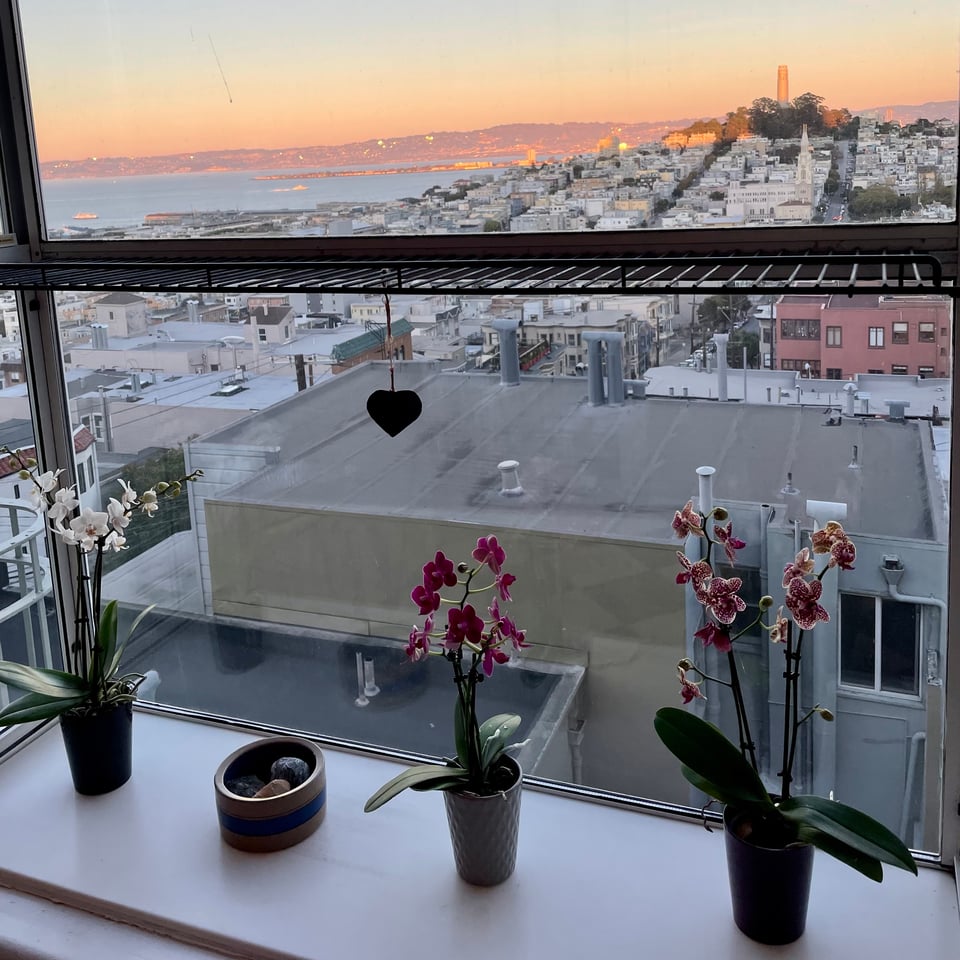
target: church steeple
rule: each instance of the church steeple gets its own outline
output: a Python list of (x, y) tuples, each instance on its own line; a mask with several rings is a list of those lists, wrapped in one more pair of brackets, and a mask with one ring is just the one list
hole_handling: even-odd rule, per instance
[(797, 162), (797, 199), (809, 203), (813, 203), (813, 151), (809, 141), (807, 125), (803, 124), (800, 142), (800, 147)]

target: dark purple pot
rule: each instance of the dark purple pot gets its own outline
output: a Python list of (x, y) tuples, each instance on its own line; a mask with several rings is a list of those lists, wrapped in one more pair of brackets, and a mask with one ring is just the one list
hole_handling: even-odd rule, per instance
[(738, 928), (751, 939), (766, 944), (785, 944), (795, 941), (804, 933), (815, 848), (808, 844), (785, 846), (762, 846), (743, 837), (750, 831), (750, 816), (727, 806), (724, 811), (725, 843), (734, 920)]
[(125, 701), (90, 714), (65, 713), (61, 716), (60, 727), (75, 788), (78, 793), (86, 795), (100, 795), (114, 790), (124, 784), (131, 776), (132, 760), (132, 702)]

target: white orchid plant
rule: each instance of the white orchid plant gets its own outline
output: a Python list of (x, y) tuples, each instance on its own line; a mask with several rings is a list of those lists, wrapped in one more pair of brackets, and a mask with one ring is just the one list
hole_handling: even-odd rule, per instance
[(20, 479), (31, 481), (30, 500), (38, 513), (44, 513), (55, 536), (78, 551), (78, 570), (75, 596), (74, 635), (65, 649), (65, 670), (43, 667), (37, 668), (9, 661), (0, 661), (0, 681), (26, 693), (0, 711), (0, 726), (46, 719), (70, 711), (92, 714), (115, 704), (134, 699), (143, 676), (136, 673), (117, 675), (125, 644), (150, 608), (139, 614), (124, 639), (118, 638), (118, 601), (102, 602), (103, 560), (106, 553), (127, 549), (126, 529), (135, 515), (155, 516), (161, 501), (181, 495), (184, 484), (203, 475), (199, 470), (175, 480), (159, 482), (139, 495), (124, 479), (118, 480), (123, 490), (119, 498), (110, 497), (103, 512), (81, 506), (74, 486), (61, 485), (62, 469), (40, 471), (36, 460), (21, 451), (0, 447), (0, 451), (19, 471)]

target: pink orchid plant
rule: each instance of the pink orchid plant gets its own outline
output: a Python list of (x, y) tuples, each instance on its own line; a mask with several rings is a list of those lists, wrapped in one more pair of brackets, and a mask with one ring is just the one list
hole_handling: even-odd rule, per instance
[[(526, 646), (525, 633), (500, 606), (512, 600), (510, 589), (517, 577), (503, 570), (505, 552), (494, 535), (478, 538), (471, 562), (455, 563), (440, 550), (422, 568), (422, 581), (413, 588), (410, 598), (425, 621), (413, 627), (405, 650), (410, 661), (417, 661), (431, 655), (443, 657), (451, 664), (457, 693), (454, 716), (456, 759), (447, 759), (445, 765), (430, 764), (411, 767), (384, 785), (366, 802), (365, 811), (373, 811), (408, 787), (420, 790), (468, 790), (481, 795), (491, 795), (511, 784), (503, 781), (507, 773), (499, 762), (510, 746), (507, 741), (522, 721), (516, 714), (500, 714), (480, 723), (477, 717), (477, 689), (481, 683)], [(476, 597), (488, 592), (493, 594), (484, 611), (476, 602)], [(445, 588), (459, 588), (458, 599), (449, 599), (441, 594)], [(485, 572), (489, 581), (481, 586), (476, 579)], [(445, 617), (441, 612), (444, 603), (447, 607)]]
[(33, 667), (9, 661), (0, 661), (0, 681), (26, 692), (0, 712), (0, 725), (37, 721), (67, 713), (95, 713), (104, 708), (136, 698), (137, 688), (144, 678), (139, 674), (117, 675), (126, 642), (150, 608), (138, 615), (124, 640), (118, 636), (118, 601), (102, 602), (103, 561), (105, 553), (127, 550), (127, 528), (135, 515), (154, 516), (162, 500), (179, 496), (185, 483), (202, 475), (202, 470), (169, 482), (162, 481), (140, 494), (120, 478), (121, 495), (109, 499), (104, 511), (81, 506), (74, 485), (61, 485), (62, 469), (41, 471), (34, 458), (2, 446), (0, 451), (19, 471), (20, 478), (31, 483), (29, 496), (34, 510), (45, 514), (51, 530), (64, 544), (76, 548), (78, 555), (73, 638), (65, 649), (65, 670)]
[[(812, 534), (810, 547), (805, 547), (785, 566), (781, 586), (785, 592), (784, 603), (771, 618), (774, 599), (768, 595), (758, 599), (758, 613), (745, 624), (738, 620), (748, 607), (740, 592), (744, 584), (740, 577), (721, 577), (714, 568), (714, 553), (722, 549), (726, 562), (733, 567), (745, 542), (735, 536), (725, 507), (716, 507), (706, 514), (698, 512), (690, 500), (675, 515), (671, 526), (676, 536), (700, 545), (698, 560), (678, 551), (680, 567), (676, 582), (691, 589), (702, 610), (702, 624), (693, 637), (726, 656), (729, 680), (709, 675), (687, 657), (680, 660), (677, 667), (681, 698), (686, 707), (706, 698), (702, 688), (704, 680), (729, 688), (734, 703), (738, 738), (736, 745), (693, 711), (668, 706), (657, 711), (654, 728), (665, 745), (681, 762), (683, 776), (706, 795), (750, 814), (756, 835), (764, 838), (764, 845), (781, 846), (807, 841), (877, 881), (882, 880), (881, 861), (917, 873), (917, 867), (907, 848), (886, 827), (860, 812), (835, 801), (813, 796), (792, 796), (791, 787), (798, 740), (802, 726), (815, 717), (831, 722), (834, 715), (819, 705), (803, 708), (800, 701), (800, 663), (805, 636), (820, 622), (829, 622), (829, 612), (820, 604), (824, 576), (832, 569), (852, 571), (857, 549), (838, 522), (832, 521)], [(737, 640), (760, 626), (784, 654), (783, 736), (778, 796), (771, 796), (762, 782), (737, 666)]]

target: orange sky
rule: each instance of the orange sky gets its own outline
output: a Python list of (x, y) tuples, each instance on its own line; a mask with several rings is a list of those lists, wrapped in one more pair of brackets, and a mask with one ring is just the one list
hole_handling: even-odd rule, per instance
[(469, 130), (509, 122), (638, 121), (721, 115), (760, 96), (776, 96), (776, 65), (789, 64), (791, 97), (812, 90), (832, 105), (859, 108), (957, 98), (960, 8), (954, 0), (924, 0), (922, 16), (898, 0), (806, 0), (802, 31), (794, 25), (796, 4), (740, 2), (734, 12), (697, 0), (677, 0), (661, 13), (624, 0), (593, 0), (588, 7), (566, 0), (527, 5), (491, 0), (464, 19), (438, 0), (408, 0), (404, 6), (372, 0), (335, 10), (308, 0), (277, 0), (267, 8), (253, 0), (168, 0), (149, 9), (120, 0), (28, 0), (22, 14), (39, 150), (42, 160), (339, 143), (444, 130)]

